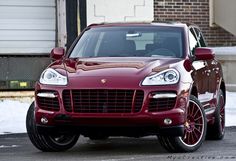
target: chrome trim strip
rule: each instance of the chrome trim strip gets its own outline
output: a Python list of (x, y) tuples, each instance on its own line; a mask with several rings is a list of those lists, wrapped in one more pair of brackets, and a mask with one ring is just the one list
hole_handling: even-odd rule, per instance
[(155, 99), (164, 98), (173, 98), (177, 97), (177, 95), (173, 93), (163, 93), (159, 94), (155, 94), (151, 97)]
[(56, 113), (52, 111), (48, 111), (41, 109), (39, 109), (38, 112), (48, 114), (53, 114)]
[(57, 96), (53, 93), (38, 93), (37, 96), (39, 97), (52, 98), (56, 98)]

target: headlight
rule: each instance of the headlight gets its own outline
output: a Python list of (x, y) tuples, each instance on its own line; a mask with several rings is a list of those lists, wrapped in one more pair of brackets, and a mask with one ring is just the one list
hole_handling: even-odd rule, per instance
[(146, 86), (147, 85), (169, 85), (178, 83), (179, 79), (179, 72), (177, 70), (173, 69), (168, 69), (166, 70), (165, 70), (156, 74), (149, 76), (148, 76), (143, 80), (142, 85)]
[(67, 77), (62, 75), (55, 70), (51, 68), (46, 69), (41, 75), (40, 80), (41, 85), (42, 84), (53, 85), (67, 85)]

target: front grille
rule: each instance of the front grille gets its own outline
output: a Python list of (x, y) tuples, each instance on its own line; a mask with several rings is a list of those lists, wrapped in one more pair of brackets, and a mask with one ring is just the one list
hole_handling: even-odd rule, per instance
[(63, 93), (63, 97), (62, 95), (63, 99), (63, 102), (65, 110), (69, 112), (72, 112), (71, 104), (72, 106), (71, 101), (71, 91), (69, 90), (64, 90)]
[(176, 98), (162, 98), (154, 99), (156, 98), (151, 98), (149, 104), (148, 108), (149, 112), (157, 112), (169, 110), (173, 108), (174, 108), (176, 102)]
[(65, 110), (69, 112), (84, 113), (126, 113), (139, 112), (141, 109), (143, 102), (144, 92), (140, 90), (121, 90), (99, 89), (83, 89), (81, 90), (64, 90), (63, 93), (63, 102)]
[(59, 103), (58, 98), (51, 98), (41, 97), (37, 97), (37, 101), (39, 108), (46, 110), (53, 111), (59, 111), (60, 107)]

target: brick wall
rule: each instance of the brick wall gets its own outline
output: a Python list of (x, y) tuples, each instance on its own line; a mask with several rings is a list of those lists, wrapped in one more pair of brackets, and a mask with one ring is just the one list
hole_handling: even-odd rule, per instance
[(201, 29), (207, 41), (209, 46), (236, 46), (236, 37), (231, 34), (220, 27), (209, 27), (209, 0), (154, 0), (154, 13), (155, 21), (179, 21), (185, 23), (192, 23), (198, 25)]

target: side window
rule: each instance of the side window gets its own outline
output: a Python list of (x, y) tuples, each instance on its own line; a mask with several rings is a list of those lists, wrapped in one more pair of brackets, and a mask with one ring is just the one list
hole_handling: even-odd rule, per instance
[(195, 48), (199, 47), (199, 44), (196, 38), (195, 32), (194, 32), (193, 28), (190, 28), (189, 31), (189, 42), (190, 48), (192, 55), (194, 52)]
[(199, 42), (201, 47), (206, 47), (205, 39), (204, 38), (201, 32), (198, 28), (194, 28), (196, 35), (196, 37)]

